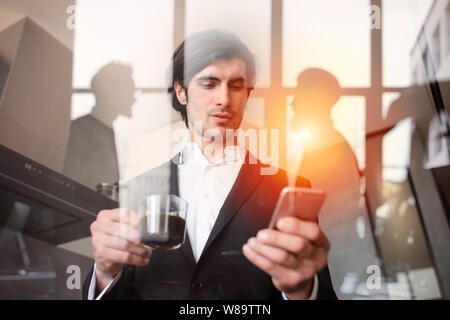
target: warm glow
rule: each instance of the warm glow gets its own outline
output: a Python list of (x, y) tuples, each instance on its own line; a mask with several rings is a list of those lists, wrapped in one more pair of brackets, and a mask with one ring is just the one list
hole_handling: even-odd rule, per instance
[(305, 129), (301, 130), (292, 132), (292, 134), (293, 142), (297, 142), (302, 144), (305, 140), (309, 139), (311, 132), (309, 129)]

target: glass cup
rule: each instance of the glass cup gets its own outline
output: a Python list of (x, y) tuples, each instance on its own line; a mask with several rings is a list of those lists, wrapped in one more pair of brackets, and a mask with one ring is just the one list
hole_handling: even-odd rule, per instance
[(170, 250), (179, 248), (185, 242), (187, 209), (188, 205), (185, 200), (175, 195), (167, 194), (153, 194), (147, 196), (141, 203), (138, 211), (139, 219), (138, 227), (140, 239), (145, 244), (154, 249)]

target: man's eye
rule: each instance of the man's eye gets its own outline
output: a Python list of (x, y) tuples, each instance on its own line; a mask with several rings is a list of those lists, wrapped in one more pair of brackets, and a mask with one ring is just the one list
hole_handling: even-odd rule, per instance
[(245, 87), (244, 86), (243, 84), (235, 84), (231, 86), (231, 89), (236, 90), (241, 90)]
[(214, 87), (214, 83), (210, 82), (204, 82), (200, 83), (201, 86), (205, 88), (212, 88)]

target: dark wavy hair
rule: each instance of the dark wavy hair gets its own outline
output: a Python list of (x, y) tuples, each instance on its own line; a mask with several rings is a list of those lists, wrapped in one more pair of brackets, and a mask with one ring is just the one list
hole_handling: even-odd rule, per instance
[(256, 69), (254, 57), (245, 44), (233, 33), (220, 30), (208, 30), (192, 34), (181, 43), (173, 53), (171, 64), (168, 70), (168, 94), (170, 95), (172, 107), (181, 114), (182, 119), (188, 128), (188, 123), (186, 107), (179, 103), (174, 86), (177, 81), (185, 90), (187, 100), (187, 89), (193, 76), (215, 61), (221, 59), (230, 60), (236, 58), (243, 60), (246, 66), (248, 95), (253, 88), (256, 75)]

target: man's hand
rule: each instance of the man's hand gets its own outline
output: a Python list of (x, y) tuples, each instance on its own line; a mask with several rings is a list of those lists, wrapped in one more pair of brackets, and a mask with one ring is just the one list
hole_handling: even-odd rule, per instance
[(259, 268), (271, 276), (274, 286), (280, 291), (284, 292), (288, 299), (308, 299), (311, 293), (314, 275), (327, 265), (327, 255), (330, 248), (330, 244), (327, 238), (319, 227), (318, 223), (306, 221), (293, 217), (286, 217), (279, 220), (276, 226), (278, 230), (268, 229), (260, 230), (256, 237), (251, 237), (243, 247), (243, 252), (247, 259)]
[(112, 210), (104, 210), (98, 213), (96, 220), (91, 225), (92, 240), (94, 259), (96, 263), (96, 289), (97, 293), (101, 292), (106, 286), (123, 268), (124, 264), (140, 265), (140, 266), (148, 264), (151, 253), (151, 249), (139, 241), (139, 234), (136, 228), (139, 218), (137, 214), (130, 210), (120, 208)]

